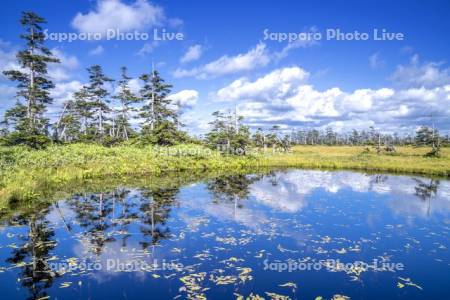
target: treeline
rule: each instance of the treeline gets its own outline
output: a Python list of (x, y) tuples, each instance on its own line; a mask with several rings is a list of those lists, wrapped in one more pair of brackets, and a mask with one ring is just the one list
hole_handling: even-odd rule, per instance
[(440, 136), (438, 130), (426, 126), (422, 126), (412, 135), (404, 135), (402, 136), (396, 133), (392, 134), (384, 134), (372, 127), (367, 130), (363, 130), (359, 131), (354, 129), (350, 132), (339, 133), (328, 127), (322, 131), (315, 129), (301, 129), (293, 130), (290, 136), (293, 143), (297, 145), (352, 145), (356, 146), (361, 145), (378, 145), (376, 144), (387, 145), (404, 146), (409, 145), (418, 146), (431, 145), (434, 139), (437, 143), (446, 144), (450, 144), (450, 136)]
[[(250, 147), (280, 149), (285, 152), (293, 145), (375, 145), (379, 151), (383, 146), (391, 149), (397, 145), (428, 145), (438, 154), (441, 145), (449, 142), (449, 136), (441, 137), (434, 127), (422, 127), (412, 136), (389, 135), (383, 134), (373, 128), (363, 131), (354, 130), (349, 133), (337, 133), (330, 127), (323, 131), (315, 129), (303, 130), (288, 130), (277, 125), (265, 131), (261, 128), (251, 131), (237, 111), (214, 112), (210, 132), (201, 140), (190, 137), (187, 133), (181, 130), (183, 126), (179, 120), (179, 107), (170, 99), (171, 85), (165, 82), (154, 68), (148, 73), (138, 76), (142, 86), (136, 95), (130, 88), (130, 77), (125, 66), (121, 68), (121, 76), (117, 81), (105, 75), (100, 65), (93, 65), (87, 69), (89, 81), (60, 107), (57, 117), (51, 121), (46, 110), (53, 102), (50, 92), (55, 86), (48, 74), (48, 66), (60, 62), (45, 45), (45, 38), (42, 26), (45, 22), (43, 18), (32, 12), (24, 12), (20, 20), (24, 30), (20, 37), (24, 40), (24, 49), (17, 52), (18, 69), (4, 71), (3, 74), (9, 79), (17, 83), (16, 103), (4, 113), (4, 117), (0, 124), (0, 143), (4, 145), (15, 145), (22, 144), (37, 148), (43, 147), (50, 143), (91, 142), (112, 145), (126, 141), (163, 145), (191, 142), (201, 142), (220, 151), (235, 154), (245, 154)], [(111, 92), (112, 82), (116, 82), (116, 88)]]
[(243, 125), (243, 117), (230, 111), (227, 113), (217, 111), (213, 113), (214, 121), (210, 123), (212, 130), (205, 135), (205, 142), (212, 147), (216, 147), (223, 152), (227, 152), (239, 154), (245, 153), (245, 149), (249, 147), (265, 148), (269, 148), (286, 151), (293, 145), (320, 145), (337, 146), (341, 145), (350, 146), (372, 146), (376, 148), (377, 152), (384, 150), (391, 152), (395, 151), (395, 146), (430, 146), (432, 149), (429, 155), (439, 155), (440, 146), (450, 146), (450, 136), (440, 136), (439, 132), (435, 127), (422, 126), (417, 129), (414, 135), (384, 134), (372, 127), (367, 130), (363, 130), (359, 131), (354, 129), (350, 132), (338, 133), (328, 126), (325, 130), (311, 129), (283, 129), (278, 125), (274, 125), (269, 129), (257, 128), (252, 134), (248, 126)]

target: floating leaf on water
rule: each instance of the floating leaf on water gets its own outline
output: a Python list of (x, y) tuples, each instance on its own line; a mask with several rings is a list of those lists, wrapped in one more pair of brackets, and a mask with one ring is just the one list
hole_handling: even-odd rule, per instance
[(248, 280), (252, 280), (253, 278), (253, 276), (249, 274), (252, 272), (252, 269), (248, 267), (243, 267), (245, 268), (237, 268), (237, 270), (241, 272), (240, 273), (238, 276), (241, 281), (245, 283)]
[(58, 287), (61, 288), (66, 288), (70, 286), (71, 286), (72, 282), (64, 282)]
[(293, 250), (292, 250), (284, 248), (279, 244), (278, 244), (277, 249), (281, 252), (285, 252), (296, 253), (299, 251)]
[(346, 249), (344, 248), (340, 248), (342, 249), (334, 249), (335, 252), (339, 254), (343, 254), (347, 253)]
[(225, 276), (218, 276), (214, 277), (211, 273), (210, 280), (218, 285), (225, 285), (235, 283), (237, 280), (238, 279), (234, 276), (229, 275)]
[(269, 296), (271, 299), (276, 300), (285, 300), (292, 299), (288, 296), (282, 295), (274, 293), (269, 292), (265, 292), (267, 296)]
[(237, 293), (232, 293), (236, 296), (236, 300), (244, 300), (244, 297), (241, 295)]
[(254, 295), (252, 292), (246, 299), (249, 300), (263, 300), (265, 299), (257, 294)]
[(415, 283), (414, 284), (410, 278), (406, 278), (398, 277), (402, 282), (403, 280), (403, 284), (409, 286), (415, 287), (421, 290), (423, 290), (423, 288)]
[(295, 292), (295, 289), (297, 289), (297, 284), (293, 282), (288, 282), (286, 283), (278, 285), (281, 287), (292, 287)]

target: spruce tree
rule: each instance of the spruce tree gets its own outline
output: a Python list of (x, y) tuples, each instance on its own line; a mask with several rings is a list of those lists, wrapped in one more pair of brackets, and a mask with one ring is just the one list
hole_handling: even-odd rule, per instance
[(99, 65), (93, 65), (87, 69), (89, 76), (89, 84), (82, 89), (83, 103), (83, 108), (88, 116), (93, 118), (93, 120), (96, 125), (94, 135), (101, 140), (104, 138), (106, 125), (108, 120), (108, 114), (111, 110), (108, 104), (110, 103), (109, 93), (106, 87), (106, 83), (114, 81), (103, 73), (102, 67)]
[(28, 139), (33, 139), (33, 136), (42, 136), (48, 134), (48, 119), (45, 118), (44, 114), (48, 105), (52, 103), (52, 99), (49, 92), (54, 86), (53, 82), (49, 79), (47, 72), (47, 64), (52, 63), (57, 63), (60, 61), (53, 56), (50, 50), (44, 46), (45, 38), (41, 25), (46, 22), (43, 18), (32, 12), (23, 12), (20, 22), (26, 31), (20, 37), (25, 40), (26, 48), (18, 52), (16, 56), (21, 70), (7, 70), (2, 73), (11, 80), (17, 82), (17, 97), (18, 101), (15, 106), (6, 112), (5, 116), (7, 124), (12, 124), (19, 135), (24, 142)]
[(129, 82), (131, 78), (127, 74), (127, 68), (122, 66), (121, 71), (121, 78), (118, 83), (119, 88), (119, 92), (114, 98), (120, 100), (120, 108), (118, 112), (118, 116), (115, 123), (116, 123), (117, 128), (115, 136), (128, 140), (130, 135), (133, 131), (130, 123), (130, 114), (133, 110), (131, 105), (138, 102), (139, 98), (132, 93), (129, 86)]
[(172, 86), (168, 84), (162, 79), (157, 71), (152, 71), (152, 74), (144, 74), (139, 77), (143, 82), (143, 86), (140, 91), (140, 101), (144, 102), (144, 104), (141, 108), (139, 116), (144, 120), (142, 131), (144, 140), (161, 145), (171, 145), (186, 139), (185, 134), (179, 131), (178, 127), (180, 124), (178, 120), (178, 116), (171, 99), (167, 98), (171, 91)]

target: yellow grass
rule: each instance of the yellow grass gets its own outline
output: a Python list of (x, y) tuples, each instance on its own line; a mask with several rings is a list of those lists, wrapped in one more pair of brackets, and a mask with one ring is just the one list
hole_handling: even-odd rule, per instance
[(294, 146), (291, 154), (279, 154), (270, 156), (264, 159), (263, 165), (269, 166), (286, 167), (319, 168), (344, 169), (351, 169), (371, 171), (378, 171), (400, 173), (408, 173), (434, 175), (449, 177), (450, 173), (450, 148), (444, 148), (442, 149), (440, 158), (429, 158), (424, 156), (431, 148), (397, 147), (396, 153), (381, 153), (379, 156), (372, 147), (369, 152), (364, 152), (367, 147), (353, 146)]

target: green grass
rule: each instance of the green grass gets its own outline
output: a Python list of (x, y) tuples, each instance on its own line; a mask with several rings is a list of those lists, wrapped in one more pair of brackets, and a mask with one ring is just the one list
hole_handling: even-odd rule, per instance
[(443, 148), (441, 152), (441, 157), (437, 158), (424, 157), (425, 154), (430, 151), (430, 148), (398, 147), (396, 153), (384, 153), (377, 155), (375, 150), (371, 149), (368, 153), (364, 151), (366, 147), (353, 146), (295, 146), (291, 154), (284, 154), (274, 155), (264, 160), (266, 166), (310, 168), (343, 169), (348, 169), (370, 171), (377, 171), (395, 173), (404, 173), (439, 176), (446, 177), (450, 176), (450, 148)]
[(164, 172), (175, 172), (187, 171), (191, 173), (214, 172), (236, 172), (246, 170), (252, 171), (258, 168), (275, 168), (292, 167), (307, 168), (352, 169), (371, 171), (396, 172), (443, 176), (448, 177), (450, 173), (450, 149), (446, 148), (442, 150), (442, 158), (428, 158), (422, 157), (429, 149), (406, 147), (398, 149), (398, 153), (377, 155), (374, 151), (364, 153), (364, 147), (297, 146), (293, 148), (293, 152), (284, 154), (259, 154), (243, 157), (225, 156), (197, 145), (181, 145), (168, 148), (142, 147), (125, 145), (109, 148), (97, 145), (73, 144), (62, 146), (51, 146), (44, 150), (30, 150), (22, 147), (0, 148), (0, 209), (14, 203), (47, 199), (56, 192), (64, 190), (75, 185), (82, 185), (94, 179), (115, 178), (117, 182), (124, 181), (129, 177), (142, 177), (157, 176)]

